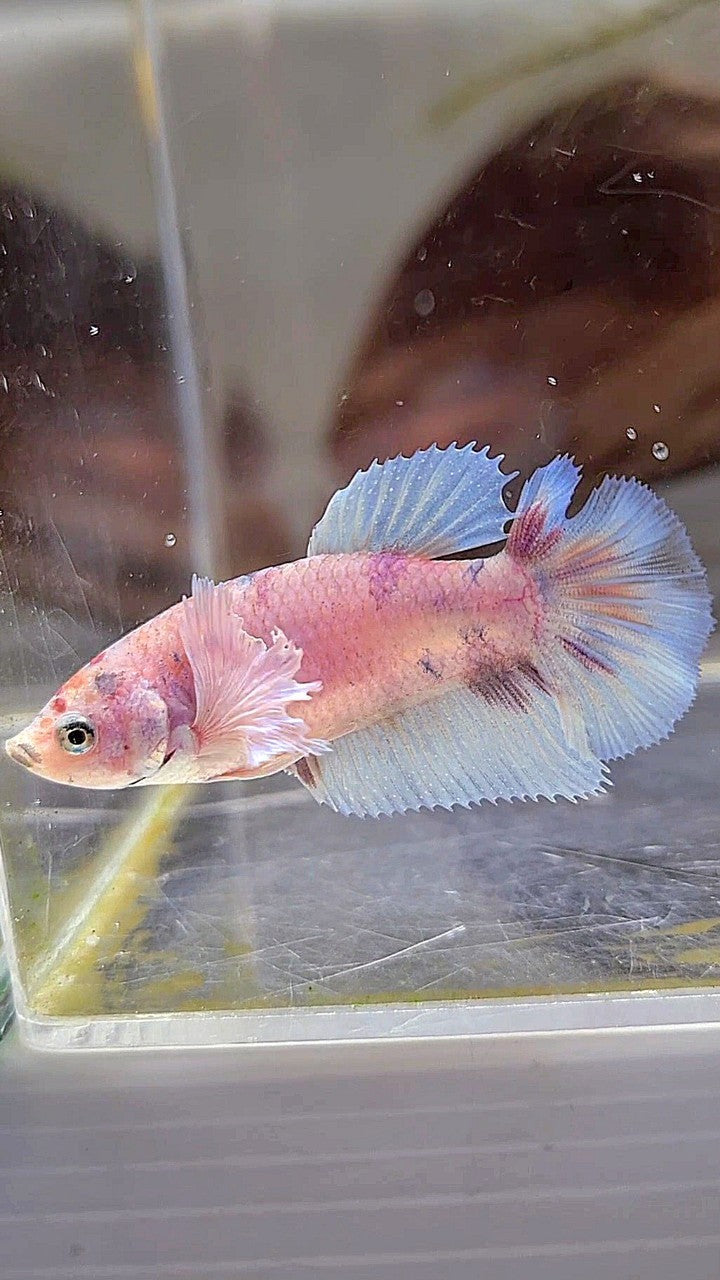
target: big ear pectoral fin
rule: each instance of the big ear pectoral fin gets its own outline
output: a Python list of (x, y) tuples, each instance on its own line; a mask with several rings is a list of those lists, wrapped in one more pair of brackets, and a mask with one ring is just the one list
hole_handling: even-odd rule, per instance
[(192, 597), (184, 599), (180, 633), (194, 679), (196, 714), (191, 728), (197, 751), (196, 759), (206, 777), (218, 777), (234, 772), (249, 774), (258, 770), (278, 756), (324, 752), (327, 744), (309, 737), (303, 718), (289, 714), (289, 705), (303, 701), (321, 689), (320, 682), (302, 683), (295, 679), (302, 661), (302, 651), (276, 629), (270, 645), (248, 633), (234, 609), (232, 586), (217, 586), (209, 580), (193, 577)]

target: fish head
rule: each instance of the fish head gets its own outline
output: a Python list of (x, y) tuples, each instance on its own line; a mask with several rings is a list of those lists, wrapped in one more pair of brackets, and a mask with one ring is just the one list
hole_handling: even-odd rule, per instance
[(86, 788), (118, 789), (146, 779), (161, 767), (166, 757), (169, 733), (168, 705), (148, 680), (138, 679), (137, 672), (123, 671), (120, 655), (109, 650), (107, 657), (88, 664), (62, 686), (26, 728), (5, 743), (9, 757), (43, 779)]

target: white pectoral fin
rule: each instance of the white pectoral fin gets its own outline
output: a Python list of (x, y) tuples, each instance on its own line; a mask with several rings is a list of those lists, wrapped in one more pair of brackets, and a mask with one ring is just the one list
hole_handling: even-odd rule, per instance
[(234, 610), (232, 588), (214, 585), (210, 580), (193, 577), (192, 596), (184, 600), (180, 632), (194, 680), (196, 711), (191, 729), (196, 764), (206, 778), (239, 770), (251, 772), (261, 768), (276, 756), (323, 752), (327, 744), (309, 737), (303, 718), (289, 714), (290, 704), (306, 700), (321, 689), (320, 682), (302, 683), (294, 679), (302, 661), (302, 651), (277, 630), (273, 632), (271, 645), (248, 633)]

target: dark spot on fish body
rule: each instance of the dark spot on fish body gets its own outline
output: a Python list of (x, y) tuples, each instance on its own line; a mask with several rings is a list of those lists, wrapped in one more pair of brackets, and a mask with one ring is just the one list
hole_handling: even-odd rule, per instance
[(388, 603), (393, 598), (399, 582), (406, 572), (407, 566), (405, 557), (392, 552), (382, 552), (372, 557), (369, 582), (370, 594), (378, 606)]
[(542, 674), (534, 663), (528, 660), (524, 660), (518, 664), (518, 673), (537, 689), (545, 693), (550, 693), (552, 692)]
[(479, 673), (469, 684), (470, 691), (492, 706), (501, 706), (514, 711), (526, 712), (530, 709), (531, 699), (531, 692), (524, 683), (521, 673), (517, 670), (495, 671), (488, 669)]
[(432, 656), (426, 649), (418, 662), (418, 666), (428, 675), (435, 680), (441, 679), (442, 675), (442, 664), (437, 658)]
[(116, 673), (110, 672), (101, 672), (95, 678), (95, 685), (98, 692), (106, 696), (113, 696), (117, 691), (120, 682), (120, 678)]
[(467, 646), (472, 647), (482, 643), (485, 637), (485, 628), (479, 624), (473, 624), (460, 632), (460, 639), (463, 644)]
[(485, 566), (485, 561), (481, 559), (468, 562), (467, 566), (465, 570), (465, 575), (469, 582), (474, 584), (477, 580)]
[(273, 602), (274, 586), (271, 571), (267, 570), (263, 570), (256, 572), (253, 576), (253, 589), (255, 593), (255, 605), (259, 608), (265, 608), (270, 606)]
[(552, 690), (539, 668), (531, 660), (523, 659), (513, 669), (501, 670), (494, 670), (488, 667), (480, 668), (475, 676), (469, 683), (470, 691), (482, 698), (491, 705), (502, 706), (513, 711), (526, 712), (530, 710), (535, 691), (541, 692), (552, 696)]

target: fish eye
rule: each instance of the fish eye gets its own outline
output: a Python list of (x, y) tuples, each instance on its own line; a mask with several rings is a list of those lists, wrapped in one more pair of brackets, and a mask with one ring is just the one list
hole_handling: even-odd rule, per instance
[(94, 726), (86, 719), (79, 716), (70, 716), (61, 722), (57, 728), (57, 736), (62, 749), (73, 754), (85, 754), (94, 746), (96, 736)]

